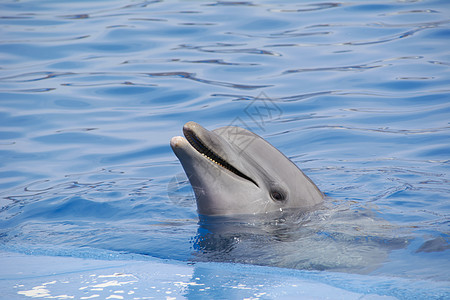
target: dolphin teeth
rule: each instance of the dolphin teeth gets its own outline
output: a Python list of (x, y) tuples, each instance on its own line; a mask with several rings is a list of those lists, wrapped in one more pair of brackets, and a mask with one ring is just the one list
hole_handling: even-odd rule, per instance
[(214, 163), (241, 177), (253, 183), (258, 187), (260, 186), (251, 178), (241, 172), (217, 154), (211, 149), (204, 144), (195, 133), (191, 131), (192, 132), (185, 132), (186, 138), (191, 146), (195, 149), (202, 155)]
[(201, 153), (202, 155), (214, 163), (222, 167), (231, 171), (230, 169), (218, 162), (207, 155), (203, 153)]

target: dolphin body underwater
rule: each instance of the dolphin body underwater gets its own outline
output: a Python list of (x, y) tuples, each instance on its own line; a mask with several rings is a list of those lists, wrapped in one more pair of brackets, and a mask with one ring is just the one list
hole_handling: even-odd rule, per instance
[(352, 210), (348, 206), (328, 207), (324, 204), (324, 195), (317, 187), (295, 164), (269, 143), (257, 135), (243, 128), (228, 126), (209, 131), (195, 122), (187, 122), (183, 128), (184, 137), (174, 136), (169, 143), (180, 161), (191, 184), (195, 194), (199, 216), (199, 226), (198, 233), (194, 240), (194, 261), (211, 261), (230, 262), (273, 266), (298, 269), (325, 270), (356, 273), (368, 273), (376, 269), (385, 262), (390, 251), (394, 249), (404, 248), (407, 244), (407, 240), (396, 236), (389, 223), (377, 219), (371, 210), (364, 209)]

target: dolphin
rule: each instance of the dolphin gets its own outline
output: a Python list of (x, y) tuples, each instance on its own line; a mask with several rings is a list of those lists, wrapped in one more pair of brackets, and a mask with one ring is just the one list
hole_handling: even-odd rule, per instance
[(170, 144), (175, 154), (179, 159), (192, 186), (195, 194), (199, 214), (209, 216), (259, 214), (294, 209), (312, 210), (323, 202), (324, 196), (317, 186), (290, 160), (272, 145), (256, 134), (243, 128), (231, 126), (222, 127), (211, 131), (192, 121), (183, 126), (184, 137), (176, 136), (171, 139)]

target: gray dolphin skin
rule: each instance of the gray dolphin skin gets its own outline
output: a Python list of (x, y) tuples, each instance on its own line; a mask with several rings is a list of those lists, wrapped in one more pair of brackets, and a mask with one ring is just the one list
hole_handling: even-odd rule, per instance
[(197, 202), (198, 213), (202, 215), (220, 215), (255, 214), (282, 211), (289, 208), (312, 209), (322, 203), (324, 196), (317, 187), (295, 164), (269, 143), (259, 136), (243, 128), (230, 126), (220, 128), (210, 131), (195, 122), (187, 122), (183, 128), (184, 137), (176, 136), (171, 139), (170, 144), (175, 154), (180, 161), (194, 190)]

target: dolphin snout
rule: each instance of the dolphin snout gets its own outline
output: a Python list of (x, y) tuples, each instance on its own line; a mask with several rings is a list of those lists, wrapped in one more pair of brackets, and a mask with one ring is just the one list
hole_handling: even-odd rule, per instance
[(187, 142), (185, 138), (181, 136), (175, 136), (170, 140), (170, 144), (172, 148), (181, 148), (186, 145)]
[(188, 121), (190, 122), (185, 123), (183, 127), (183, 132), (185, 136), (190, 134), (191, 133), (195, 133), (200, 134), (204, 132), (207, 132), (207, 130), (199, 124), (193, 121)]
[(200, 125), (200, 127), (202, 126), (197, 123), (193, 121), (188, 121), (190, 122), (185, 123), (183, 127), (183, 129), (194, 129), (195, 127), (199, 127)]

